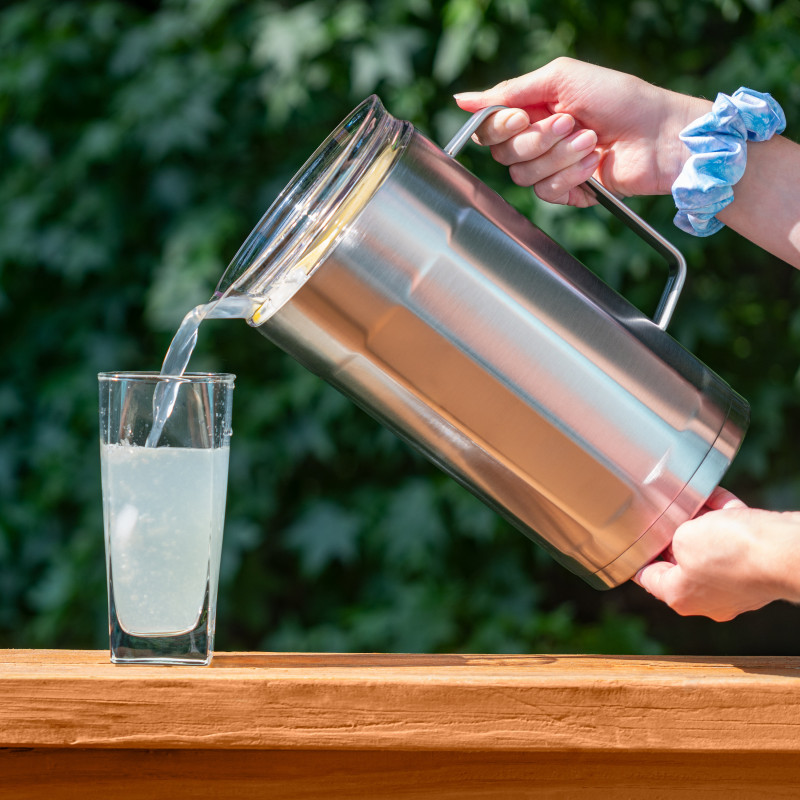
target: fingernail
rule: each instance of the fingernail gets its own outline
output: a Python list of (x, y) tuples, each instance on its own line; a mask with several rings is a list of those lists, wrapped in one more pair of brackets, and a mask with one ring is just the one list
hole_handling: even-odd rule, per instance
[(505, 120), (504, 127), (509, 131), (519, 131), (528, 126), (529, 122), (528, 116), (522, 111), (517, 111)]
[(595, 146), (597, 141), (596, 134), (590, 130), (584, 130), (577, 135), (571, 142), (572, 147), (576, 151), (586, 150)]
[(480, 98), (482, 94), (481, 92), (463, 92), (452, 95), (456, 101), (470, 101), (475, 100)]
[(563, 136), (569, 133), (572, 129), (574, 125), (574, 119), (568, 115), (560, 115), (554, 122), (551, 129), (553, 133), (559, 136)]

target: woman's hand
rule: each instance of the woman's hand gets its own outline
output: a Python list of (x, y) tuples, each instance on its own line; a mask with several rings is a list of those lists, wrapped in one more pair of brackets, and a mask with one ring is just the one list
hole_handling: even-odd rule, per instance
[(678, 136), (680, 130), (709, 109), (712, 103), (661, 89), (631, 75), (561, 57), (537, 71), (502, 83), (489, 90), (455, 95), (459, 107), (470, 112), (492, 105), (506, 105), (510, 109), (493, 115), (479, 127), (476, 137), (480, 144), (490, 145), (494, 159), (509, 167), (512, 180), (519, 185), (532, 186), (540, 199), (584, 207), (594, 201), (579, 186), (595, 172), (603, 184), (617, 195), (668, 194), (688, 154)]
[(717, 489), (698, 516), (680, 526), (676, 531), (671, 545), (660, 560), (646, 566), (633, 578), (637, 583), (681, 615), (699, 615), (726, 622), (743, 612), (760, 608), (775, 600), (784, 599), (796, 602), (800, 600), (800, 512), (773, 512), (748, 508), (742, 501), (723, 489)]
[[(681, 130), (711, 109), (711, 102), (659, 88), (631, 75), (566, 58), (560, 58), (535, 71), (483, 91), (455, 95), (460, 108), (473, 112), (493, 104), (510, 107), (488, 117), (475, 134), (478, 142), (490, 146), (494, 157), (509, 168), (511, 177), (518, 185), (531, 186), (542, 200), (585, 207), (597, 201), (580, 187), (593, 174), (611, 191), (620, 196), (668, 194), (690, 153), (678, 137)], [(800, 145), (777, 135), (767, 142), (750, 142), (744, 177), (735, 185), (733, 202), (717, 214), (719, 220), (766, 250), (800, 269), (800, 197), (796, 177), (800, 168)]]

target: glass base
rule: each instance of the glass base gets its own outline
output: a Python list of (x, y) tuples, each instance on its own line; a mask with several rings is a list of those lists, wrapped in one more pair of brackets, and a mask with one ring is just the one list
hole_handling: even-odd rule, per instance
[(111, 663), (122, 664), (184, 665), (209, 665), (213, 656), (212, 639), (205, 630), (196, 630), (186, 634), (153, 637), (133, 636), (121, 630), (111, 630)]
[(214, 634), (213, 614), (209, 613), (208, 588), (202, 612), (195, 625), (191, 630), (170, 634), (132, 634), (125, 630), (119, 622), (114, 604), (113, 587), (110, 593), (110, 655), (112, 663), (121, 664), (182, 665), (208, 665), (212, 661)]

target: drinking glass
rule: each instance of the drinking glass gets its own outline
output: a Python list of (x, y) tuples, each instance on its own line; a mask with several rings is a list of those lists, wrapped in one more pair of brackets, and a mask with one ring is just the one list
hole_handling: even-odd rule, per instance
[[(176, 378), (153, 372), (108, 372), (99, 374), (101, 460), (111, 659), (112, 663), (209, 664), (213, 651), (219, 568), (225, 510), (234, 374), (187, 373)], [(160, 435), (151, 435), (155, 412), (166, 403), (168, 413)]]

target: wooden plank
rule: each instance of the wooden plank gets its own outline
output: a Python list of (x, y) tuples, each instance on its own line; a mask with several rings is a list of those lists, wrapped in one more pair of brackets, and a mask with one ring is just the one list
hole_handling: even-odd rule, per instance
[(693, 754), (558, 752), (440, 752), (188, 750), (0, 750), (0, 796), (22, 800), (84, 800), (97, 797), (133, 796), (156, 800), (197, 797), (207, 800), (259, 800), (270, 797), (292, 800), (391, 798), (450, 800), (474, 800), (532, 798), (539, 800), (634, 798), (689, 800), (795, 799), (800, 793), (800, 764), (794, 755), (713, 753)]
[(186, 749), (256, 749), (519, 752), (790, 753), (800, 753), (800, 658), (707, 659), (536, 655), (531, 656), (330, 654), (217, 654), (211, 667), (111, 666), (106, 652), (64, 651), (0, 651), (0, 747)]

